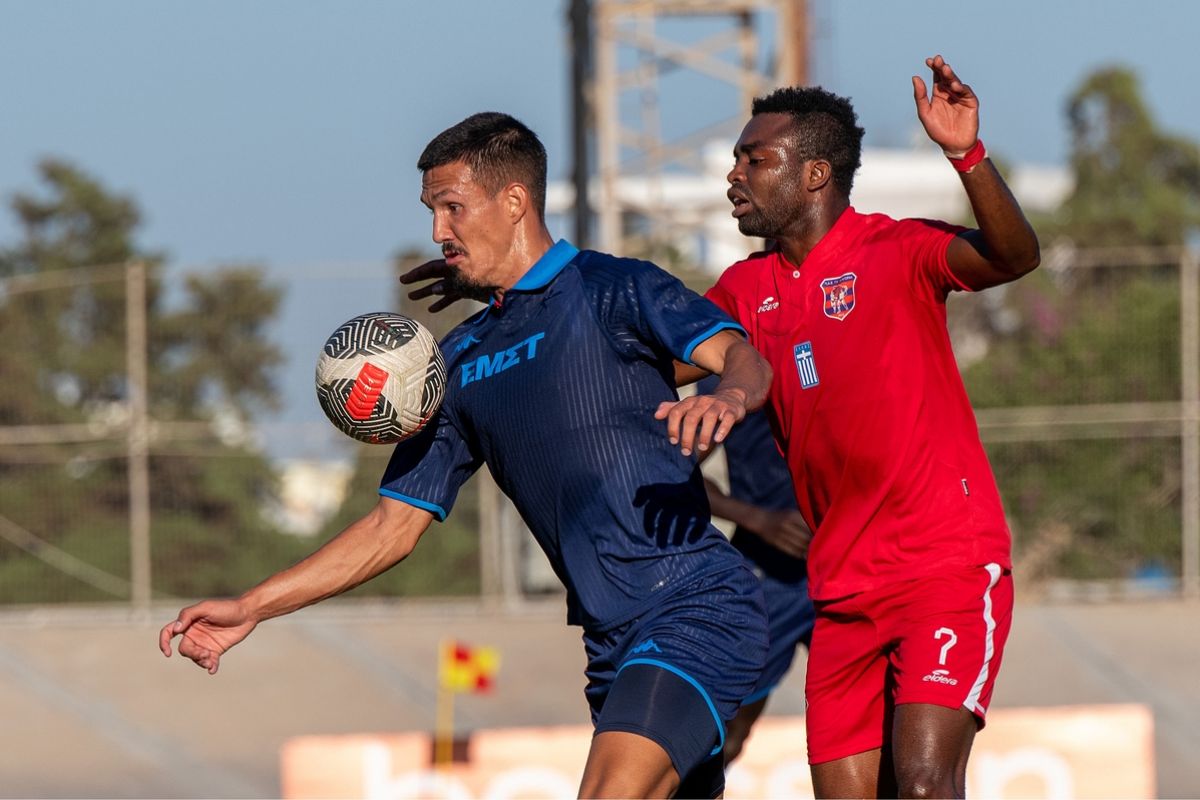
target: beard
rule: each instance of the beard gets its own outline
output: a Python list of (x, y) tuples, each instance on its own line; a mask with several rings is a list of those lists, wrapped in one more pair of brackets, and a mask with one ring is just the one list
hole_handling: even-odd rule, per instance
[(490, 300), (499, 287), (488, 285), (473, 279), (466, 275), (456, 266), (448, 266), (448, 274), (444, 277), (445, 293), (449, 295), (457, 295), (461, 297), (486, 303)]
[(784, 214), (756, 208), (738, 218), (738, 229), (744, 236), (771, 239), (778, 238), (779, 234), (786, 228), (789, 221)]

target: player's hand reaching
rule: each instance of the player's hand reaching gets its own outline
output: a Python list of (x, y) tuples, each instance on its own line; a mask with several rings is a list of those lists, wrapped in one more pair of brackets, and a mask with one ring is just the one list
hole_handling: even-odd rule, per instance
[(777, 549), (795, 558), (806, 558), (812, 537), (812, 533), (798, 510), (777, 510), (760, 509), (757, 518), (749, 528), (763, 540)]
[(693, 451), (704, 453), (726, 438), (734, 425), (745, 417), (747, 410), (745, 393), (738, 389), (718, 389), (712, 394), (700, 394), (677, 401), (661, 403), (655, 413), (655, 419), (667, 420), (667, 434), (671, 444), (679, 444), (684, 455), (691, 455)]
[(973, 146), (978, 138), (979, 124), (978, 114), (980, 101), (969, 86), (961, 82), (954, 71), (940, 54), (926, 60), (926, 65), (932, 69), (932, 96), (930, 96), (924, 80), (918, 76), (913, 76), (912, 81), (918, 117), (932, 141), (939, 145), (948, 156), (959, 158)]
[(435, 313), (443, 310), (459, 300), (472, 299), (487, 302), (489, 296), (473, 297), (463, 291), (463, 287), (457, 282), (451, 279), (454, 273), (453, 269), (449, 267), (444, 259), (434, 259), (418, 266), (400, 275), (399, 280), (401, 284), (407, 285), (424, 281), (430, 282), (409, 292), (408, 297), (413, 300), (419, 300), (436, 295), (438, 299), (429, 306), (429, 311)]
[(180, 636), (179, 653), (214, 675), (218, 671), (221, 655), (248, 636), (258, 624), (238, 600), (207, 600), (182, 610), (177, 619), (162, 628), (159, 638), (160, 651), (169, 658), (172, 654), (171, 643), (175, 636)]

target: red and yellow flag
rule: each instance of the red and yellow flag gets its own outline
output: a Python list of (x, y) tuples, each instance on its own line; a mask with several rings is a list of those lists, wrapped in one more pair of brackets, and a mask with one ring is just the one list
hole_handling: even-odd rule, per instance
[(497, 650), (490, 647), (472, 647), (456, 641), (449, 641), (442, 644), (439, 668), (439, 679), (442, 687), (452, 692), (488, 693), (493, 688), (495, 675), (499, 668), (500, 658)]

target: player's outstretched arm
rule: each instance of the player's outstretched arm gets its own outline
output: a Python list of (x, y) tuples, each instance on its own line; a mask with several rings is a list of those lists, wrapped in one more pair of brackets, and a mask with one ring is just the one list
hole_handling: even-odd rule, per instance
[(986, 155), (979, 137), (979, 101), (972, 89), (962, 81), (940, 54), (925, 60), (932, 73), (932, 93), (918, 75), (912, 79), (918, 117), (932, 141), (939, 145), (959, 171), (979, 228), (953, 240), (947, 253), (950, 268), (957, 278), (972, 289), (981, 289), (1011, 281), (1035, 269), (1041, 261), (1037, 237), (1005, 182)]
[(213, 675), (217, 672), (221, 655), (246, 638), (261, 621), (283, 615), (344, 592), (382, 573), (409, 555), (432, 520), (431, 513), (394, 499), (382, 497), (372, 511), (349, 526), (315, 552), (297, 564), (270, 577), (236, 599), (207, 600), (182, 610), (177, 618), (162, 628), (159, 637), (160, 650), (168, 657), (172, 654), (171, 643), (176, 636), (180, 637), (179, 652)]
[(756, 410), (764, 404), (773, 374), (769, 365), (756, 350), (739, 335), (729, 330), (722, 330), (694, 348), (691, 356), (696, 365), (722, 378), (711, 395), (697, 395), (675, 402), (661, 403), (654, 418), (667, 420), (667, 433), (672, 444), (679, 444), (684, 455), (690, 455), (694, 450), (702, 452), (723, 441), (735, 424), (743, 419), (747, 412)]

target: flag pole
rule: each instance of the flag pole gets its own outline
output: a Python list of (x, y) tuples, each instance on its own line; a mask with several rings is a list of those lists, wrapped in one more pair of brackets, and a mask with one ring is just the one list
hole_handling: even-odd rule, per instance
[(448, 685), (448, 676), (444, 673), (452, 655), (453, 642), (443, 639), (440, 644), (439, 663), (439, 672), (435, 734), (434, 763), (440, 769), (448, 768), (453, 762), (454, 723), (454, 689)]

